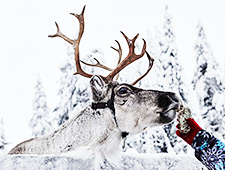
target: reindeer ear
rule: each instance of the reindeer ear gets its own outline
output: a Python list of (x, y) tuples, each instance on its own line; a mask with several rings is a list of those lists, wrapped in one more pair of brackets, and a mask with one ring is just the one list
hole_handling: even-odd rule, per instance
[(104, 92), (105, 87), (105, 83), (103, 79), (99, 76), (98, 75), (94, 75), (94, 77), (93, 75), (90, 81), (91, 88), (93, 97), (93, 100), (98, 101), (100, 101), (102, 99)]

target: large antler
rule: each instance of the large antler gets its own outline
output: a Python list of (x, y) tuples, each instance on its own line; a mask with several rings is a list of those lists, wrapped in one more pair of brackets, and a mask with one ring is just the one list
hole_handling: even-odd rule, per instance
[(144, 44), (142, 49), (141, 54), (137, 55), (134, 50), (135, 46), (136, 45), (134, 45), (137, 38), (138, 38), (139, 34), (138, 34), (131, 40), (122, 32), (121, 32), (125, 38), (129, 47), (129, 52), (126, 58), (105, 78), (111, 81), (113, 80), (114, 76), (120, 72), (120, 71), (133, 62), (140, 58), (145, 54), (146, 48), (146, 41), (143, 39)]
[(126, 58), (121, 62), (122, 54), (122, 49), (118, 41), (116, 41), (119, 47), (118, 49), (111, 47), (119, 53), (118, 65), (117, 66), (114, 70), (101, 64), (96, 58), (94, 58), (97, 63), (95, 64), (89, 64), (83, 61), (80, 61), (79, 53), (79, 49), (80, 41), (84, 31), (84, 17), (85, 5), (80, 15), (72, 13), (69, 14), (74, 15), (77, 19), (78, 19), (80, 28), (78, 36), (78, 38), (73, 40), (69, 38), (61, 32), (59, 27), (57, 23), (55, 22), (57, 30), (57, 33), (53, 35), (49, 35), (49, 37), (59, 37), (63, 39), (72, 45), (74, 49), (75, 53), (75, 63), (77, 71), (74, 75), (79, 74), (85, 77), (90, 78), (94, 75), (90, 74), (89, 74), (83, 71), (81, 67), (80, 62), (90, 66), (100, 67), (107, 70), (111, 71), (111, 72), (107, 77), (103, 77), (109, 81), (112, 81), (116, 74), (118, 79), (118, 73), (127, 66), (140, 58), (146, 53), (149, 60), (149, 67), (145, 74), (143, 75), (134, 82), (131, 84), (133, 85), (135, 84), (148, 74), (148, 73), (151, 69), (154, 61), (146, 51), (146, 41), (143, 39), (144, 44), (143, 45), (141, 53), (139, 55), (135, 54), (135, 42), (138, 37), (138, 33), (133, 39), (129, 39), (123, 32), (121, 32), (126, 40), (129, 47), (129, 52)]
[(89, 78), (93, 76), (92, 74), (89, 74), (83, 71), (83, 69), (81, 67), (80, 62), (79, 51), (79, 47), (80, 41), (84, 31), (84, 16), (85, 6), (84, 6), (82, 11), (80, 15), (74, 13), (70, 13), (70, 14), (75, 16), (78, 20), (79, 22), (80, 28), (79, 32), (78, 37), (77, 39), (72, 40), (66, 36), (62, 33), (60, 31), (58, 24), (55, 22), (57, 29), (57, 33), (53, 35), (49, 35), (49, 37), (59, 37), (63, 39), (72, 45), (75, 51), (75, 61), (77, 72), (73, 75), (79, 74), (85, 77)]

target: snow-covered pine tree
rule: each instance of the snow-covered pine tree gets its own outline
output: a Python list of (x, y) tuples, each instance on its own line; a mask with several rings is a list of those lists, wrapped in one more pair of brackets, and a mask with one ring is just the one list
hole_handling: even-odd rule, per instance
[[(188, 98), (187, 98), (189, 91), (184, 74), (183, 75), (183, 70), (179, 60), (178, 51), (175, 42), (175, 36), (172, 25), (172, 18), (168, 11), (168, 7), (166, 7), (165, 12), (165, 18), (162, 33), (162, 35), (158, 43), (160, 47), (161, 51), (159, 57), (159, 63), (161, 66), (161, 70), (157, 72), (158, 81), (157, 79), (156, 81), (161, 83), (160, 87), (163, 88), (160, 90), (168, 91), (172, 91), (179, 95), (184, 103), (188, 103)], [(169, 139), (170, 144), (176, 153), (182, 152), (186, 152), (187, 150), (187, 145), (180, 139), (179, 139), (175, 133), (176, 130), (175, 125), (175, 121), (174, 123), (167, 125), (164, 126), (164, 129)]]
[(176, 39), (172, 25), (172, 18), (168, 11), (168, 7), (166, 5), (165, 12), (165, 17), (164, 22), (161, 39), (158, 43), (160, 47), (161, 51), (160, 53), (159, 60), (162, 68), (162, 72), (158, 72), (158, 76), (160, 76), (160, 79), (163, 80), (163, 88), (164, 90), (173, 91), (177, 93), (181, 98), (183, 102), (187, 102), (188, 91), (189, 91), (185, 81), (184, 80), (183, 70), (181, 64), (179, 60), (178, 52), (175, 41)]
[(60, 68), (61, 74), (59, 82), (60, 83), (58, 93), (59, 98), (59, 102), (55, 108), (53, 112), (54, 118), (54, 124), (55, 128), (62, 124), (69, 119), (69, 113), (74, 107), (73, 103), (75, 103), (73, 100), (73, 96), (75, 93), (76, 87), (76, 83), (79, 77), (77, 76), (73, 76), (74, 70), (74, 63), (73, 59), (72, 54), (69, 53), (67, 58), (64, 63), (61, 64)]
[(46, 97), (40, 77), (39, 76), (36, 84), (35, 87), (35, 94), (33, 102), (33, 114), (31, 119), (29, 123), (29, 125), (32, 130), (32, 136), (37, 137), (37, 136), (41, 136), (47, 134), (53, 130), (50, 120), (49, 115), (49, 111), (46, 100)]
[[(87, 78), (77, 75), (72, 75), (75, 71), (75, 66), (73, 49), (69, 47), (68, 46), (67, 52), (68, 50), (68, 56), (67, 58), (60, 68), (61, 74), (60, 81), (60, 85), (58, 93), (59, 98), (59, 102), (57, 106), (55, 108), (53, 112), (55, 118), (54, 123), (56, 128), (57, 127), (62, 124), (66, 121), (71, 117), (75, 116), (81, 109), (85, 107), (90, 100), (91, 98), (90, 90), (89, 85), (89, 81)], [(95, 58), (102, 58), (103, 54), (100, 50), (95, 49), (91, 51), (91, 53), (83, 58), (81, 59), (84, 61), (92, 64), (96, 62), (92, 59)], [(95, 68), (88, 66), (82, 64), (82, 68), (87, 72), (89, 73), (93, 73)]]
[(4, 127), (3, 119), (1, 119), (0, 122), (0, 155), (5, 153), (6, 152), (5, 147), (7, 144), (6, 139), (5, 141)]
[(202, 122), (204, 127), (207, 131), (211, 132), (215, 135), (221, 139), (225, 139), (225, 127), (224, 123), (225, 119), (225, 90), (224, 85), (222, 81), (221, 75), (222, 71), (219, 67), (217, 62), (216, 62), (211, 50), (208, 42), (206, 38), (205, 33), (203, 26), (199, 23), (197, 26), (197, 39), (194, 48), (195, 49), (197, 68), (192, 82), (193, 88), (197, 95), (200, 107), (201, 113), (198, 114), (202, 116), (200, 116), (203, 121)]

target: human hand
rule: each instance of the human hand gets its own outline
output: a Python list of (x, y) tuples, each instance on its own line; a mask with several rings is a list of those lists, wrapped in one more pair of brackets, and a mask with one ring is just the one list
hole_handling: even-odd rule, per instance
[(202, 128), (196, 123), (194, 119), (190, 118), (189, 117), (186, 121), (188, 125), (191, 129), (188, 133), (181, 133), (179, 129), (181, 128), (179, 128), (180, 124), (177, 124), (176, 128), (178, 129), (176, 132), (177, 136), (179, 136), (180, 137), (190, 145), (192, 144), (194, 138), (201, 129), (202, 131)]

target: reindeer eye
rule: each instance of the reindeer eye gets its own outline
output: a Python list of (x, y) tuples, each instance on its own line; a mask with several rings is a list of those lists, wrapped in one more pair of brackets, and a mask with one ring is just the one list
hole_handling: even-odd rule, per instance
[(121, 87), (118, 91), (119, 94), (121, 95), (125, 94), (130, 93), (130, 90), (129, 89), (125, 87)]

